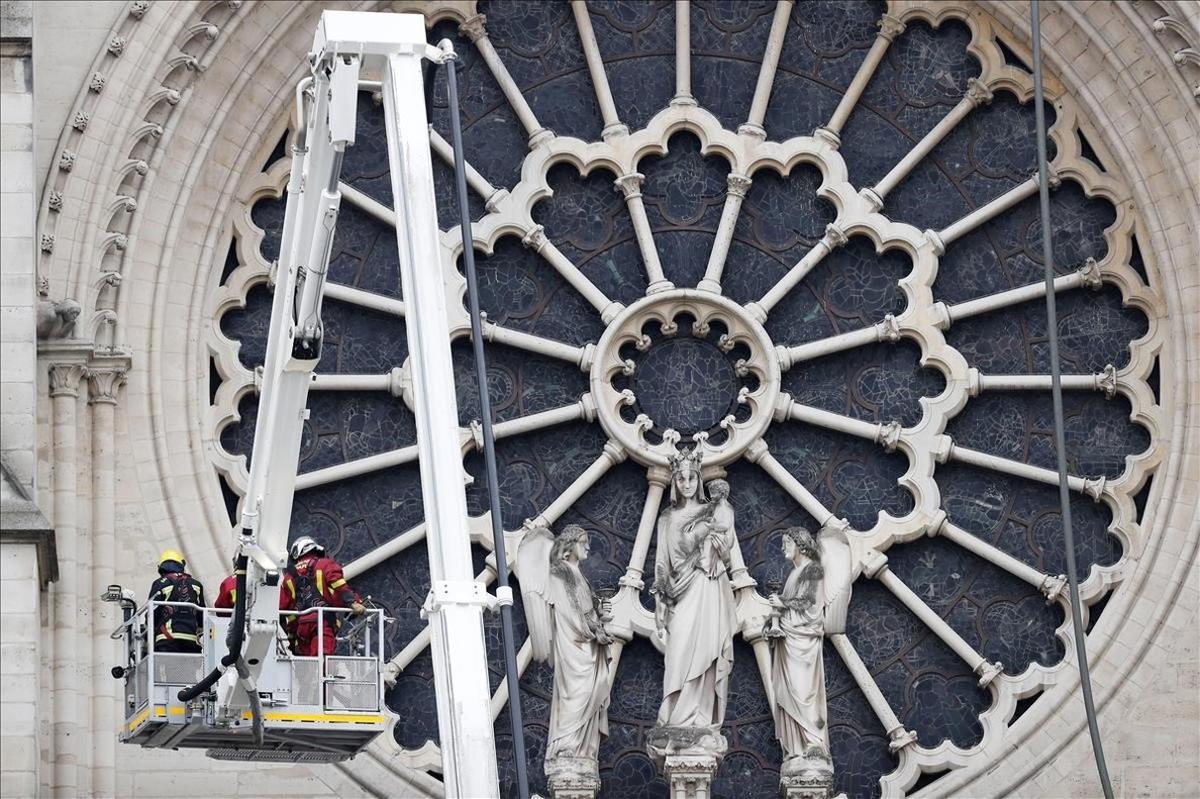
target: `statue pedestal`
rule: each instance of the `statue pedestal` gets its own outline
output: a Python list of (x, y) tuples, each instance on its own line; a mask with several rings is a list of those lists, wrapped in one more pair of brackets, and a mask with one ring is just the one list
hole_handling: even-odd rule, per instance
[(594, 799), (601, 786), (598, 774), (598, 765), (596, 759), (560, 757), (546, 763), (545, 770), (547, 777), (547, 788), (552, 799)]
[(647, 752), (667, 777), (670, 799), (709, 799), (712, 779), (728, 747), (728, 742), (721, 733), (719, 726), (707, 727), (654, 727), (647, 739)]
[(830, 799), (833, 795), (833, 772), (831, 762), (825, 757), (818, 755), (812, 757), (796, 756), (789, 758), (782, 764), (780, 781), (781, 793), (786, 799)]

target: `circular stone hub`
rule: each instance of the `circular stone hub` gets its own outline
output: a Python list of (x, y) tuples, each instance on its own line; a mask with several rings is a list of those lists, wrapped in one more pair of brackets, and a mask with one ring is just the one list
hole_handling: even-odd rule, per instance
[(780, 370), (774, 347), (765, 330), (736, 303), (713, 293), (681, 288), (647, 297), (624, 309), (602, 335), (590, 373), (591, 389), (601, 424), (611, 438), (623, 445), (630, 457), (646, 465), (665, 466), (678, 447), (695, 446), (702, 451), (705, 465), (720, 466), (737, 459), (765, 430), (771, 420), (779, 392)]

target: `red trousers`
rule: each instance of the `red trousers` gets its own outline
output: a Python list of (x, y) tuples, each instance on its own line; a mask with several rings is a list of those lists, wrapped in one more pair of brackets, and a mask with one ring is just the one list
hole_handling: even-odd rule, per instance
[[(329, 625), (323, 625), (323, 633), (319, 638), (317, 624), (313, 622), (306, 623), (302, 620), (297, 627), (297, 640), (295, 653), (300, 656), (332, 655), (336, 653), (336, 641), (335, 632)], [(319, 654), (318, 650), (319, 646), (323, 649)]]

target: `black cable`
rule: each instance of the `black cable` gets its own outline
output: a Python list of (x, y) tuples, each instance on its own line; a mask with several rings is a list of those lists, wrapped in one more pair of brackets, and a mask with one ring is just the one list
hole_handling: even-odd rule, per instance
[(1049, 182), (1043, 83), (1039, 1), (1031, 0), (1032, 51), (1039, 180), (1039, 191), (1046, 304), (1059, 492), (1070, 596), (1070, 608), (1081, 687), (1091, 742), (1100, 781), (1106, 799), (1114, 799), (1097, 721), (1086, 651), (1086, 632), (1083, 624), (1077, 575), (1066, 457), (1061, 376), (1058, 347), (1058, 336), (1049, 196)]
[[(498, 588), (509, 588), (508, 571), (498, 485), (498, 478), (490, 401), (487, 385), (487, 374), (472, 236), (472, 222), (469, 211), (456, 73), (456, 58), (452, 55), (446, 62), (449, 113), (455, 164), (456, 183), (471, 326), (484, 448)], [(511, 605), (501, 604), (500, 610), (512, 731), (518, 795), (521, 799), (528, 799), (529, 795), (525, 746), (519, 689), (519, 672), (517, 668)]]
[(179, 691), (177, 695), (181, 702), (189, 702), (211, 689), (228, 667), (235, 664), (240, 657), (244, 640), (246, 600), (246, 571), (248, 563), (248, 557), (242, 553), (235, 562), (235, 590), (236, 596), (228, 643), (228, 652), (222, 659), (219, 667), (214, 668), (204, 679), (192, 686)]

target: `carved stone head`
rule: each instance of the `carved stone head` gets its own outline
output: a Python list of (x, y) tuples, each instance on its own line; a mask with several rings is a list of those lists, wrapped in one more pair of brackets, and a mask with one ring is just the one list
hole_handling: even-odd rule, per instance
[(674, 456), (670, 458), (671, 476), (671, 489), (670, 498), (672, 505), (679, 505), (689, 500), (697, 499), (702, 501), (705, 499), (704, 488), (700, 478), (701, 454), (698, 450), (685, 449)]
[(564, 527), (561, 533), (556, 537), (551, 554), (551, 562), (570, 559), (573, 555), (580, 562), (588, 557), (590, 549), (589, 534), (584, 528), (575, 524), (571, 524)]
[(709, 482), (705, 487), (708, 496), (711, 501), (720, 501), (728, 498), (730, 491), (730, 487), (727, 481), (720, 479), (716, 479)]
[(782, 550), (785, 557), (789, 561), (794, 560), (797, 553), (802, 554), (814, 561), (818, 561), (821, 557), (815, 540), (810, 531), (805, 528), (798, 526), (787, 528), (783, 531)]

